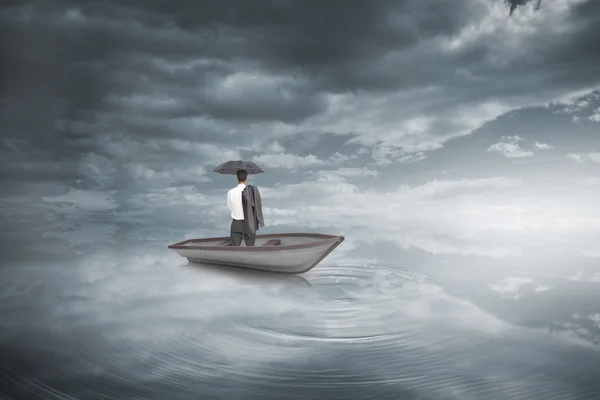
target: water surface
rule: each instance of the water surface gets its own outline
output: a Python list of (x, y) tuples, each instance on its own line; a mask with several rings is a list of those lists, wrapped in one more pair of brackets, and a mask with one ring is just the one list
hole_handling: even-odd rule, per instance
[(594, 399), (600, 394), (600, 348), (596, 343), (598, 322), (592, 317), (600, 311), (598, 298), (575, 296), (572, 285), (589, 283), (571, 279), (509, 278), (491, 283), (478, 278), (452, 280), (430, 267), (398, 264), (325, 262), (303, 276), (284, 276), (191, 264), (161, 246), (117, 248), (108, 244), (66, 260), (12, 262), (1, 270), (0, 359), (2, 398), (89, 399), (131, 398), (136, 399), (267, 399)]

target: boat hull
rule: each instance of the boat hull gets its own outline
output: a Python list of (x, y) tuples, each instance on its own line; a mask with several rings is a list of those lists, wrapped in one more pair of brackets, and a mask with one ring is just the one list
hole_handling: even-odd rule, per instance
[(344, 236), (304, 233), (286, 233), (284, 234), (277, 234), (257, 235), (255, 246), (234, 246), (223, 244), (228, 241), (229, 237), (224, 237), (187, 240), (168, 246), (193, 263), (200, 263), (283, 273), (299, 274), (307, 272), (316, 266), (344, 240)]

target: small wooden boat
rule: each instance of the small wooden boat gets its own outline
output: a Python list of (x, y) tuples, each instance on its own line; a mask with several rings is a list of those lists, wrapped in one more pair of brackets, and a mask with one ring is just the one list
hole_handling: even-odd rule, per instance
[(222, 237), (195, 239), (190, 239), (177, 243), (168, 246), (190, 262), (245, 268), (275, 272), (298, 274), (305, 273), (316, 266), (344, 240), (344, 236), (310, 233), (282, 233), (280, 234), (270, 234), (256, 235), (255, 246), (245, 246), (243, 242), (241, 246), (233, 246), (230, 237)]

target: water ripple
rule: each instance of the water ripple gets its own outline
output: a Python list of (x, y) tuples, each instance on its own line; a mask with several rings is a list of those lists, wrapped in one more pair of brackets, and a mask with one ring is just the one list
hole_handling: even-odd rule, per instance
[[(25, 322), (14, 317), (3, 322), (6, 329), (0, 347), (0, 385), (10, 388), (5, 398), (21, 398), (31, 395), (51, 399), (107, 398), (185, 398), (201, 394), (209, 398), (326, 398), (401, 398), (584, 399), (592, 393), (591, 385), (600, 375), (593, 368), (600, 360), (599, 355), (547, 335), (514, 327), (445, 292), (434, 279), (414, 268), (391, 265), (347, 266), (320, 266), (301, 278), (203, 267), (168, 268), (152, 263), (145, 268), (115, 271), (79, 270), (79, 275), (67, 284), (61, 272), (52, 286), (45, 285), (36, 318)], [(18, 312), (27, 290), (21, 286), (8, 297), (11, 312)], [(52, 281), (50, 269), (43, 281)]]

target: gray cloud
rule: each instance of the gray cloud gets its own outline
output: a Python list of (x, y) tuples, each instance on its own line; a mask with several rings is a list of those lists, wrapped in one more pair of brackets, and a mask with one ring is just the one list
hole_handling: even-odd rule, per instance
[[(94, 140), (101, 134), (113, 138), (119, 132), (143, 137), (186, 136), (198, 141), (212, 140), (234, 129), (242, 130), (251, 122), (299, 124), (305, 119), (322, 115), (331, 105), (330, 94), (394, 93), (378, 119), (392, 118), (398, 105), (407, 113), (438, 114), (428, 126), (433, 135), (449, 126), (445, 116), (457, 111), (450, 106), (462, 101), (466, 107), (488, 97), (506, 100), (522, 94), (524, 84), (532, 89), (526, 97), (539, 97), (541, 86), (559, 91), (593, 84), (594, 51), (597, 44), (591, 39), (597, 11), (589, 1), (575, 6), (565, 22), (570, 27), (558, 37), (540, 27), (540, 34), (547, 38), (543, 45), (530, 34), (505, 37), (506, 33), (528, 24), (538, 25), (535, 15), (509, 28), (510, 19), (491, 20), (493, 29), (469, 40), (468, 28), (484, 22), (493, 4), (463, 0), (452, 3), (406, 1), (381, 1), (374, 5), (359, 1), (338, 3), (229, 1), (226, 7), (220, 2), (137, 3), (123, 2), (17, 2), (3, 9), (2, 53), (3, 67), (0, 88), (4, 102), (2, 124), (7, 136), (32, 135), (49, 158), (60, 159), (64, 170), (74, 170), (65, 159), (92, 151), (101, 152)], [(429, 87), (441, 89), (439, 93), (415, 95), (410, 103), (396, 96), (399, 90), (414, 90)], [(515, 57), (502, 42), (516, 39), (526, 57)], [(424, 149), (435, 149), (447, 139), (436, 139)], [(464, 41), (458, 48), (447, 48), (450, 39)], [(510, 2), (511, 12), (524, 2)], [(196, 129), (181, 129), (186, 120)], [(357, 107), (372, 108), (370, 103), (358, 102)], [(585, 55), (589, 62), (573, 61)], [(554, 60), (552, 70), (544, 67)], [(567, 51), (571, 56), (558, 60)]]
[[(596, 29), (600, 16), (597, 1), (547, 2), (537, 9), (534, 1), (415, 1), (303, 1), (106, 2), (102, 1), (5, 2), (0, 12), (0, 181), (2, 197), (11, 201), (3, 220), (24, 237), (69, 229), (75, 237), (86, 226), (89, 210), (78, 208), (88, 199), (107, 202), (113, 208), (94, 212), (93, 223), (110, 226), (97, 231), (126, 236), (124, 224), (169, 224), (187, 230), (198, 225), (214, 230), (223, 223), (222, 193), (232, 180), (209, 172), (219, 162), (243, 157), (259, 160), (270, 173), (254, 178), (273, 199), (269, 212), (275, 226), (296, 225), (303, 214), (291, 212), (297, 198), (321, 208), (313, 214), (315, 226), (332, 227), (349, 212), (320, 203), (339, 191), (347, 195), (362, 193), (355, 201), (362, 209), (378, 204), (378, 199), (408, 182), (419, 190), (436, 187), (437, 198), (422, 200), (443, 215), (455, 209), (451, 194), (440, 194), (440, 182), (459, 182), (460, 191), (478, 190), (462, 179), (512, 178), (519, 174), (547, 174), (541, 165), (517, 171), (516, 161), (562, 159), (568, 167), (593, 166), (597, 149), (589, 149), (599, 98), (584, 97), (599, 85)], [(469, 231), (462, 239), (453, 238), (452, 225), (461, 221), (440, 222), (432, 219), (416, 220), (404, 214), (405, 231), (388, 233), (406, 245), (435, 252), (486, 254), (510, 254), (515, 243), (508, 237), (497, 250)], [(501, 138), (515, 132), (524, 139), (521, 152), (533, 151), (533, 157), (502, 158), (485, 150), (500, 142), (494, 149), (513, 156), (518, 149)], [(526, 126), (515, 110), (543, 113), (544, 129)], [(554, 116), (563, 124), (573, 116), (580, 118), (578, 127), (562, 126), (562, 134), (548, 114), (571, 107), (573, 114)], [(570, 97), (578, 98), (581, 106), (550, 104)], [(399, 193), (418, 209), (421, 200), (403, 192)], [(533, 143), (552, 144), (553, 149), (537, 149)], [(380, 222), (380, 216), (368, 214), (366, 220)], [(29, 215), (25, 223), (20, 221), (21, 211)]]
[[(510, 9), (510, 11), (509, 12), (511, 16), (517, 8), (518, 7), (526, 5), (526, 4), (531, 2), (534, 0), (503, 0), (509, 5)], [(539, 9), (541, 6), (541, 0), (535, 0), (535, 9)]]

